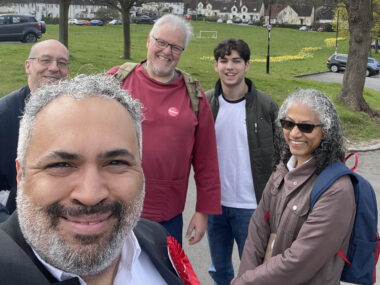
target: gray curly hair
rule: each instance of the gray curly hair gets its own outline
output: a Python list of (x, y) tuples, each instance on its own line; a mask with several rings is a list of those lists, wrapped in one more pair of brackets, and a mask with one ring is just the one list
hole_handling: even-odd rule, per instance
[(150, 32), (149, 36), (154, 36), (155, 33), (159, 27), (163, 24), (170, 24), (172, 30), (180, 29), (184, 31), (185, 35), (186, 35), (184, 44), (184, 48), (186, 48), (191, 39), (193, 35), (193, 30), (192, 26), (181, 17), (171, 14), (166, 14), (158, 19), (153, 26)]
[(344, 161), (344, 151), (343, 134), (339, 117), (333, 104), (328, 97), (319, 91), (311, 89), (301, 89), (292, 94), (285, 100), (280, 108), (276, 122), (275, 139), (274, 138), (275, 148), (275, 166), (281, 161), (285, 163), (288, 161), (291, 156), (290, 150), (284, 138), (283, 131), (280, 123), (280, 119), (284, 119), (289, 108), (295, 103), (300, 103), (306, 105), (314, 112), (318, 115), (320, 121), (323, 125), (322, 130), (324, 134), (324, 138), (319, 146), (314, 150), (313, 155), (317, 162), (317, 175), (328, 165), (336, 161)]
[(17, 152), (17, 158), (22, 169), (24, 170), (27, 150), (33, 134), (33, 130), (37, 114), (51, 102), (59, 97), (64, 96), (80, 99), (91, 96), (101, 97), (119, 102), (128, 112), (131, 116), (135, 124), (138, 141), (139, 152), (141, 157), (142, 136), (141, 127), (142, 116), (141, 111), (142, 106), (139, 101), (134, 99), (124, 90), (120, 87), (120, 83), (112, 77), (99, 74), (97, 75), (79, 75), (70, 80), (61, 81), (57, 84), (45, 85), (33, 92), (25, 106), (24, 114), (20, 122), (19, 137)]

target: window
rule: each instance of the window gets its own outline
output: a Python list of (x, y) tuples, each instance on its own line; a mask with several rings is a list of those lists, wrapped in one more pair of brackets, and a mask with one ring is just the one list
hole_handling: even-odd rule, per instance
[(18, 16), (13, 16), (12, 20), (13, 18), (12, 22), (13, 24), (17, 24), (21, 22), (21, 18)]

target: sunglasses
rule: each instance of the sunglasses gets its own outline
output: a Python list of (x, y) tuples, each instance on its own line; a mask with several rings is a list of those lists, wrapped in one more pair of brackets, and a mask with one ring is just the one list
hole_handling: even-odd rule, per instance
[(309, 133), (313, 132), (314, 128), (317, 127), (321, 127), (324, 125), (322, 124), (318, 124), (300, 123), (296, 123), (292, 121), (284, 119), (280, 119), (280, 121), (282, 128), (283, 128), (290, 131), (296, 126), (298, 127), (299, 131), (303, 132), (304, 133)]

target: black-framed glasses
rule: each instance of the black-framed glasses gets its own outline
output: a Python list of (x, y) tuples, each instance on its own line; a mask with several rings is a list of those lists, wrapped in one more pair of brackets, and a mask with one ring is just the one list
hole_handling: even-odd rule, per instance
[(180, 46), (176, 45), (170, 44), (167, 42), (163, 40), (157, 38), (152, 35), (151, 37), (155, 40), (156, 46), (159, 48), (164, 49), (168, 46), (170, 46), (171, 50), (174, 54), (181, 54), (184, 50), (184, 48)]
[(316, 127), (322, 127), (323, 125), (324, 124), (319, 124), (301, 123), (296, 123), (292, 121), (284, 119), (280, 119), (280, 121), (282, 128), (283, 128), (290, 131), (296, 126), (298, 127), (299, 131), (303, 132), (304, 133), (311, 133), (314, 129)]
[(27, 59), (30, 60), (35, 60), (35, 58), (38, 62), (40, 64), (43, 66), (49, 66), (55, 61), (59, 69), (67, 69), (70, 63), (68, 60), (63, 59), (59, 59), (55, 60), (49, 57), (31, 57)]

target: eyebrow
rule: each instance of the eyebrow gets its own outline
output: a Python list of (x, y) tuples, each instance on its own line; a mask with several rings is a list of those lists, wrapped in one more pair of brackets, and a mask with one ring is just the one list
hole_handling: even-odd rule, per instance
[(116, 149), (114, 150), (108, 151), (100, 154), (99, 153), (98, 158), (107, 158), (107, 159), (116, 157), (125, 156), (130, 158), (134, 160), (135, 160), (135, 156), (129, 151), (126, 149)]
[(50, 153), (46, 156), (42, 158), (43, 161), (47, 160), (58, 159), (72, 160), (76, 160), (81, 158), (81, 155), (76, 154), (67, 152), (65, 151), (55, 151), (51, 153)]
[[(83, 155), (72, 153), (65, 151), (55, 151), (51, 153), (50, 153), (41, 159), (41, 161), (47, 161), (57, 159), (72, 160), (70, 161), (83, 159)], [(104, 152), (97, 155), (97, 159), (108, 159), (122, 156), (124, 157), (128, 157), (133, 160), (135, 160), (136, 159), (134, 155), (129, 151), (126, 149), (116, 149)]]

